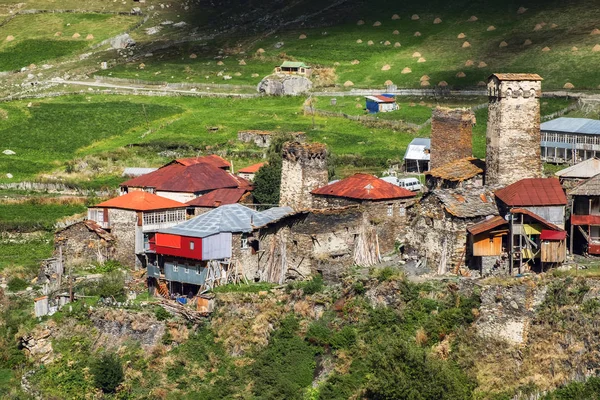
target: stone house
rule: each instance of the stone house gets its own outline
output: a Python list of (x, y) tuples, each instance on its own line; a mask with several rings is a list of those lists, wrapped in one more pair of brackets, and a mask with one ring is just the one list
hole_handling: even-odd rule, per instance
[(281, 74), (300, 75), (308, 77), (312, 74), (312, 68), (304, 63), (305, 62), (284, 61), (281, 65), (275, 68), (275, 73)]
[(483, 186), (484, 180), (485, 162), (473, 157), (468, 157), (453, 161), (433, 169), (425, 173), (426, 180), (426, 184), (429, 190), (440, 189), (449, 189), (475, 187)]
[[(254, 130), (246, 130), (238, 132), (238, 141), (246, 143), (254, 143), (257, 147), (264, 148), (268, 148), (271, 144), (272, 138), (283, 133), (274, 131)], [(306, 141), (306, 136), (304, 132), (292, 132), (287, 134), (292, 135), (295, 141), (302, 143)]]
[(145, 265), (144, 252), (148, 245), (149, 235), (157, 230), (173, 226), (186, 220), (186, 205), (170, 199), (165, 198), (143, 191), (133, 191), (125, 195), (117, 197), (88, 208), (88, 220), (93, 222), (112, 235), (115, 239), (115, 249), (114, 258), (123, 264), (132, 267)]
[(255, 174), (265, 165), (265, 161), (260, 163), (254, 164), (247, 167), (241, 169), (237, 171), (238, 176), (239, 176), (244, 179), (251, 182), (254, 181)]
[(117, 241), (114, 235), (111, 234), (94, 221), (90, 220), (86, 220), (77, 222), (57, 231), (54, 238), (54, 256), (58, 257), (62, 256), (64, 266), (73, 266), (96, 262), (102, 263), (103, 261), (117, 259)]

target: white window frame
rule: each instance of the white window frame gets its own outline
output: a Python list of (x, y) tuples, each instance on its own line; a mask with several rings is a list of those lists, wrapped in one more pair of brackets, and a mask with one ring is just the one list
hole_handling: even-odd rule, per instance
[(189, 274), (189, 268), (188, 266), (184, 266), (184, 272), (185, 274)]
[(178, 265), (175, 263), (173, 263), (173, 268), (172, 266), (173, 272), (178, 272)]
[(194, 241), (190, 241), (189, 244), (189, 249), (193, 251), (194, 249), (195, 251), (195, 243)]
[(394, 214), (394, 207), (393, 203), (387, 205), (387, 215), (388, 217), (392, 217)]

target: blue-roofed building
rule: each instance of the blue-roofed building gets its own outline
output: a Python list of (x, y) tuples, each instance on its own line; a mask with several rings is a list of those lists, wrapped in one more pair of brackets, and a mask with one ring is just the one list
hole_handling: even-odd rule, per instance
[(600, 154), (600, 121), (591, 119), (581, 118), (573, 118), (561, 117), (541, 124), (541, 156), (543, 161), (557, 164), (566, 163), (575, 164), (596, 157)]
[(428, 138), (414, 138), (408, 146), (404, 156), (404, 166), (406, 172), (413, 172), (422, 173), (429, 170), (431, 140)]

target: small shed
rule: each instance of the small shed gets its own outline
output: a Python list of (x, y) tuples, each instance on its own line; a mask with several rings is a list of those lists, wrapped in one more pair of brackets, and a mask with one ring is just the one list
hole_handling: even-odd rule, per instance
[(430, 148), (431, 142), (429, 138), (414, 138), (408, 146), (404, 156), (404, 166), (406, 172), (414, 172), (421, 173), (429, 170), (430, 156)]
[(304, 63), (305, 62), (284, 61), (280, 66), (276, 67), (275, 72), (278, 73), (297, 75), (302, 75), (308, 77), (312, 74), (312, 68)]
[(547, 230), (542, 230), (540, 235), (541, 245), (541, 263), (563, 263), (566, 259), (566, 231)]
[(394, 111), (399, 109), (399, 107), (394, 96), (390, 94), (382, 94), (384, 95), (365, 96), (366, 102), (366, 109), (370, 112), (368, 113), (388, 112)]

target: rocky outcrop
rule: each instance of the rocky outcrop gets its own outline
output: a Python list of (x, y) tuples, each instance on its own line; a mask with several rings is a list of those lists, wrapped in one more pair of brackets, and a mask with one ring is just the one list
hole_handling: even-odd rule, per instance
[(54, 359), (54, 352), (52, 347), (51, 338), (53, 331), (53, 324), (48, 324), (50, 325), (38, 327), (28, 334), (20, 338), (20, 344), (28, 358), (33, 360), (36, 362), (44, 364), (50, 364)]
[(165, 328), (164, 324), (156, 320), (154, 316), (144, 313), (122, 310), (102, 309), (94, 312), (90, 317), (94, 325), (98, 330), (101, 335), (99, 342), (103, 342), (107, 346), (113, 346), (118, 345), (127, 340), (132, 340), (137, 341), (143, 346), (152, 347), (159, 343), (165, 332)]
[(307, 92), (312, 89), (312, 82), (306, 77), (296, 75), (274, 74), (266, 77), (259, 83), (257, 89), (259, 93), (264, 94), (278, 96), (290, 95), (293, 96), (299, 95)]
[(129, 34), (125, 33), (120, 35), (116, 36), (110, 40), (110, 44), (113, 49), (124, 49), (126, 48), (135, 46), (136, 42), (135, 41)]

